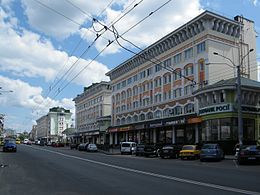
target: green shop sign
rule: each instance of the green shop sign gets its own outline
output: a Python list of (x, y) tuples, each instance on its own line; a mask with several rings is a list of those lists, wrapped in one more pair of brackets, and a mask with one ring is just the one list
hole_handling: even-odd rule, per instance
[(233, 111), (233, 106), (230, 104), (224, 104), (220, 105), (216, 105), (199, 109), (199, 114), (200, 116), (208, 114), (220, 113), (225, 112), (229, 112)]

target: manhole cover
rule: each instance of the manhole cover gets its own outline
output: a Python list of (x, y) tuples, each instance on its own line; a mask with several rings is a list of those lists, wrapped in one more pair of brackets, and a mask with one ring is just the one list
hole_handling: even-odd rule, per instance
[(9, 165), (0, 164), (0, 168), (4, 168), (8, 166)]

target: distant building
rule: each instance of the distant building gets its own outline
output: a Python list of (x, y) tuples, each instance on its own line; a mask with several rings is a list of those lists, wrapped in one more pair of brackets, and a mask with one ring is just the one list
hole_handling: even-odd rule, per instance
[(34, 140), (38, 139), (37, 138), (37, 126), (35, 125), (32, 126), (31, 134), (29, 135), (31, 135), (31, 139)]
[(37, 120), (35, 121), (37, 122), (36, 129), (37, 135), (37, 139), (43, 139), (52, 140), (54, 141), (61, 140), (63, 135), (62, 132), (66, 129), (72, 126), (72, 120), (71, 118), (72, 114), (70, 111), (60, 107), (54, 107), (50, 109), (47, 115), (43, 116)]
[[(90, 142), (99, 144), (104, 143), (105, 137), (105, 129), (110, 126), (111, 104), (111, 87), (110, 82), (101, 81), (103, 82), (91, 84), (89, 87), (85, 87), (83, 93), (74, 98), (76, 110), (76, 117), (75, 121), (77, 136), (78, 134), (77, 142)], [(107, 117), (109, 118), (107, 121)]]

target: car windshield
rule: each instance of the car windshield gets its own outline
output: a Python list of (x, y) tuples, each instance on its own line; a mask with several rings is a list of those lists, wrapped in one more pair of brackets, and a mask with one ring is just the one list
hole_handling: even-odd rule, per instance
[(216, 149), (216, 145), (214, 144), (207, 144), (203, 145), (202, 149)]
[(123, 142), (122, 147), (130, 147), (130, 144), (128, 143), (124, 143)]
[(6, 143), (10, 143), (15, 144), (16, 143), (15, 140), (6, 140)]
[(193, 146), (183, 146), (182, 150), (194, 150), (196, 148)]

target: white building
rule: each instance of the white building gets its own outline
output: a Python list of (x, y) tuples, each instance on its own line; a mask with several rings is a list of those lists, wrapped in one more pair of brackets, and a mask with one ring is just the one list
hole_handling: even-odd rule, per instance
[[(241, 64), (243, 76), (257, 81), (256, 44), (256, 33), (254, 27), (254, 22), (238, 16), (233, 19), (230, 19), (208, 11), (206, 11), (190, 21), (159, 40), (139, 53), (108, 72), (106, 75), (110, 77), (112, 89), (112, 110), (110, 136), (111, 144), (117, 144), (121, 141), (131, 140), (132, 141), (156, 143), (194, 143), (200, 141), (201, 123), (201, 119), (197, 114), (198, 107), (193, 95), (193, 91), (223, 79), (233, 78), (236, 74), (236, 67), (232, 66)], [(221, 55), (230, 59), (230, 61), (220, 56)], [(252, 49), (254, 50), (248, 55), (246, 54)], [(212, 53), (218, 52), (218, 56)]]
[(72, 125), (72, 121), (71, 117), (72, 113), (70, 111), (60, 107), (54, 107), (50, 109), (47, 115), (43, 116), (37, 120), (36, 119), (37, 124), (36, 126), (37, 138), (40, 139), (46, 138), (49, 140), (58, 141), (56, 140), (62, 139), (62, 132), (66, 129), (71, 127)]
[(102, 82), (93, 84), (88, 87), (85, 87), (83, 93), (74, 98), (76, 110), (76, 118), (75, 120), (76, 130), (80, 138), (79, 142), (86, 142), (101, 143), (104, 139), (104, 131), (102, 134), (100, 131), (101, 127), (100, 126), (100, 119), (111, 115), (111, 89), (110, 82), (106, 82), (102, 81)]

